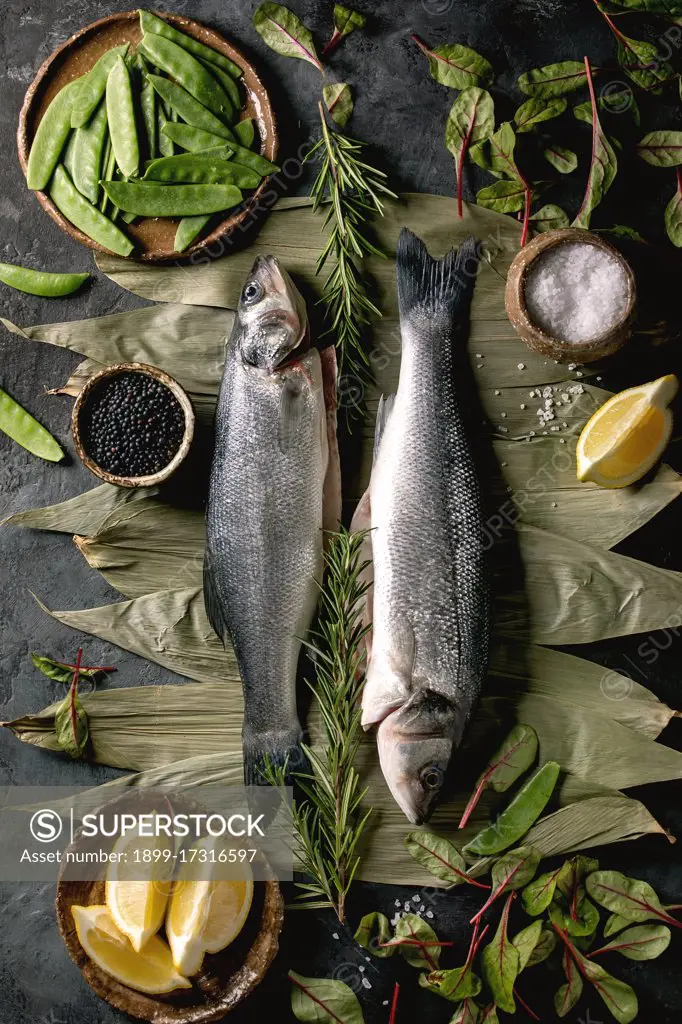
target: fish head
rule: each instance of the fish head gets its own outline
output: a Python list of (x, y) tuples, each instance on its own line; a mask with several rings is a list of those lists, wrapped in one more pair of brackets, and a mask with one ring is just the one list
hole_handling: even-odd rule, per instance
[(465, 723), (463, 713), (449, 700), (431, 690), (421, 689), (415, 693), (398, 709), (389, 714), (380, 724), (377, 735), (377, 742), (382, 771), (394, 798), (410, 822), (416, 825), (422, 824), (428, 820), (443, 789), (452, 755), (460, 741)]
[(260, 255), (256, 260), (244, 285), (239, 302), (237, 313), (240, 328), (238, 345), (241, 358), (246, 365), (272, 373), (290, 364), (306, 352), (310, 345), (307, 314), (304, 300), (287, 272), (275, 257)]

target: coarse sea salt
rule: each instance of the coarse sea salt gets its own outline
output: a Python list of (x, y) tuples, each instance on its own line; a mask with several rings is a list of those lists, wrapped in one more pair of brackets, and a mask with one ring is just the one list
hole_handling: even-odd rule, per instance
[(567, 342), (585, 342), (597, 337), (618, 323), (626, 312), (629, 295), (629, 283), (623, 267), (613, 255), (592, 244), (580, 242), (567, 242), (556, 246), (539, 255), (528, 268), (524, 289), (524, 295), (529, 314), (533, 322), (552, 337)]

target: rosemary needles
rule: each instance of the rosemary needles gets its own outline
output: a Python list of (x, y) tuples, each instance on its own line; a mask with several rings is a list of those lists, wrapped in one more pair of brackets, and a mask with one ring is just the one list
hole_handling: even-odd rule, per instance
[(369, 357), (364, 342), (364, 329), (374, 317), (380, 317), (381, 313), (371, 299), (359, 262), (367, 255), (386, 256), (371, 240), (367, 228), (369, 218), (375, 214), (383, 215), (383, 199), (398, 197), (385, 185), (386, 175), (362, 160), (365, 145), (328, 127), (320, 102), (321, 138), (306, 155), (305, 160), (319, 160), (320, 168), (311, 191), (315, 211), (328, 200), (330, 204), (324, 224), (331, 226), (328, 240), (318, 259), (317, 268), (318, 275), (331, 263), (323, 288), (322, 299), (327, 311), (328, 332), (335, 335), (338, 354), (339, 375), (350, 374), (365, 382), (371, 378)]
[[(322, 751), (304, 747), (311, 766), (310, 772), (292, 772), (304, 798), (293, 802), (291, 811), (294, 839), (302, 870), (310, 881), (298, 882), (300, 906), (307, 909), (333, 909), (341, 923), (345, 923), (345, 900), (360, 861), (357, 847), (370, 813), (360, 808), (364, 795), (354, 763), (361, 736), (359, 696), (364, 682), (364, 663), (365, 659), (363, 613), (367, 585), (362, 577), (368, 563), (361, 561), (364, 534), (352, 534), (342, 530), (330, 536), (326, 559), (325, 587), (321, 592), (321, 613), (317, 631), (307, 645), (315, 661), (316, 677), (311, 686), (320, 709), (325, 731), (325, 745)], [(264, 775), (269, 784), (284, 787), (288, 767), (268, 763)]]

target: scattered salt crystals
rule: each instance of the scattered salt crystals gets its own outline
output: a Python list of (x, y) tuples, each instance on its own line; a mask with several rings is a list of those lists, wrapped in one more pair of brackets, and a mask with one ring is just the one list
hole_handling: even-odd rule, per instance
[(527, 409), (526, 408), (526, 403), (521, 403), (520, 405), (520, 409), (523, 410)]
[(426, 917), (430, 919), (433, 919), (434, 915), (433, 911), (429, 910), (426, 913)]
[(419, 912), (420, 914), (424, 912), (425, 910), (425, 906), (423, 903), (419, 908)]
[(533, 261), (527, 272), (524, 293), (529, 314), (534, 323), (555, 338), (568, 342), (584, 342), (599, 336), (619, 322), (626, 312), (629, 295), (629, 282), (622, 266), (615, 256), (592, 244), (580, 242), (571, 242), (558, 245), (544, 252)]
[(524, 363), (520, 363), (517, 365), (517, 369), (521, 371), (526, 369), (524, 368), (526, 368)]
[(568, 369), (569, 371), (573, 371), (577, 368), (578, 364), (574, 363), (569, 363), (568, 365)]
[(508, 466), (508, 463), (506, 462), (502, 462), (501, 465), (504, 468)]
[(536, 432), (532, 430), (530, 431), (529, 432), (529, 436), (532, 437), (536, 436)]
[(416, 903), (420, 902), (421, 898), (421, 894), (418, 893), (412, 896), (412, 902)]
[(371, 958), (368, 956), (366, 956), (365, 959), (368, 962), (370, 962)]
[(501, 391), (499, 390), (495, 390), (494, 392), (495, 396), (499, 396), (501, 395)]
[(339, 938), (338, 932), (337, 934), (335, 931), (332, 935), (332, 937), (334, 940), (338, 940)]
[(505, 412), (501, 412), (500, 414), (501, 418), (505, 418), (507, 417), (507, 413)]
[(558, 507), (558, 503), (556, 502), (552, 502), (552, 508), (556, 508)]
[(566, 442), (564, 438), (560, 438), (562, 439), (559, 439), (559, 443), (561, 444), (565, 444)]
[(396, 907), (400, 907), (401, 905), (401, 901), (398, 899), (397, 898), (394, 902), (394, 906)]
[(362, 973), (366, 970), (365, 966), (363, 965), (359, 965), (358, 968), (359, 972)]
[(389, 1000), (384, 1000), (382, 1003), (383, 1006), (388, 1006), (389, 1004)]
[(410, 912), (410, 902), (408, 901), (404, 903), (404, 909), (406, 912)]
[(597, 376), (596, 378), (596, 382), (600, 383), (602, 381), (602, 377), (601, 376)]
[(362, 985), (365, 989), (369, 989), (368, 990), (372, 988), (372, 986), (369, 980), (365, 977), (363, 977), (362, 980)]
[(503, 426), (498, 426), (498, 430), (503, 433), (508, 433), (508, 428)]
[(484, 358), (483, 354), (479, 353), (475, 353), (475, 358), (479, 359), (483, 359)]

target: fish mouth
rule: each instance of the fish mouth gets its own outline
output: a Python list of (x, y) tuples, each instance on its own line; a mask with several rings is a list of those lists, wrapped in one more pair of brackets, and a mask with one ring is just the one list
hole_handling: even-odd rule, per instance
[(265, 290), (281, 298), (282, 302), (281, 308), (267, 314), (263, 319), (261, 326), (284, 330), (295, 338), (293, 345), (289, 339), (273, 355), (267, 367), (269, 373), (282, 371), (299, 362), (311, 347), (311, 339), (306, 307), (302, 296), (288, 273), (275, 256), (261, 254), (256, 259), (253, 271), (261, 280)]

